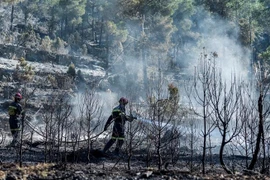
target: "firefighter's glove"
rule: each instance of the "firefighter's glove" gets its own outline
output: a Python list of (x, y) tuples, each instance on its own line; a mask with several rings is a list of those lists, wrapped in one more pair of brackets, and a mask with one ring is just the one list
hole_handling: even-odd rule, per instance
[(134, 121), (132, 120), (137, 119), (137, 117), (135, 117), (131, 114), (132, 115), (128, 116), (129, 121)]
[(137, 120), (137, 117), (132, 117), (132, 121), (135, 120)]
[(25, 111), (22, 111), (21, 114), (21, 121), (24, 121), (25, 117)]
[(24, 111), (22, 111), (21, 114), (21, 115), (24, 119), (26, 112)]

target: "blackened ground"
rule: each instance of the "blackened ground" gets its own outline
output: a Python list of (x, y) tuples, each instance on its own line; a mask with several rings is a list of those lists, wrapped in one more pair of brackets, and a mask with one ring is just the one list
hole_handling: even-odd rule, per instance
[[(73, 179), (82, 180), (87, 179), (100, 180), (106, 179), (110, 180), (129, 179), (158, 179), (235, 179), (270, 179), (269, 176), (249, 171), (240, 171), (233, 175), (226, 174), (219, 164), (217, 155), (213, 156), (211, 160), (207, 162), (207, 174), (203, 175), (201, 172), (201, 156), (192, 157), (185, 155), (181, 156), (176, 165), (167, 164), (166, 170), (158, 171), (157, 168), (157, 164), (153, 157), (150, 162), (150, 166), (146, 169), (146, 158), (140, 154), (145, 152), (136, 151), (131, 161), (131, 170), (128, 170), (127, 157), (124, 153), (118, 156), (111, 152), (104, 154), (98, 149), (92, 149), (88, 155), (87, 148), (82, 147), (79, 151), (73, 152), (61, 151), (62, 158), (51, 153), (51, 157), (55, 160), (60, 160), (59, 163), (44, 163), (45, 159), (44, 146), (41, 141), (30, 144), (29, 142), (25, 142), (23, 146), (22, 167), (19, 166), (19, 158), (17, 148), (8, 148), (2, 147), (0, 150), (0, 158), (1, 162), (0, 171), (0, 179), (30, 179), (34, 180), (38, 179), (42, 180), (65, 179)], [(240, 165), (243, 161), (242, 157), (227, 157), (226, 160), (229, 163), (237, 161)], [(193, 163), (191, 165), (191, 159)]]

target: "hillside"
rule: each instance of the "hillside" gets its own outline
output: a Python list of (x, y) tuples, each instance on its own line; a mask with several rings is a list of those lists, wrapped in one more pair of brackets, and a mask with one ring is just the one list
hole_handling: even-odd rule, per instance
[[(101, 80), (105, 75), (105, 71), (100, 62), (89, 57), (83, 57), (67, 55), (55, 54), (42, 51), (33, 50), (21, 47), (17, 47), (10, 45), (2, 45), (0, 47), (0, 57), (1, 91), (0, 89), (2, 106), (1, 110), (5, 111), (5, 101), (13, 99), (13, 94), (19, 90), (26, 90), (26, 93), (32, 93), (31, 95), (25, 94), (25, 98), (27, 98), (27, 102), (26, 107), (31, 107), (35, 108), (31, 110), (37, 109), (41, 102), (46, 101), (50, 94), (63, 91), (67, 91), (72, 95), (77, 92), (82, 91), (88, 86), (93, 86), (93, 84)], [(18, 74), (23, 74), (25, 70), (20, 67), (20, 60), (18, 57), (22, 58), (22, 57), (26, 58), (25, 62), (29, 68), (30, 67), (33, 74), (30, 80), (18, 79)], [(67, 73), (69, 66), (71, 63), (75, 65), (75, 70), (77, 74), (80, 70), (81, 79), (74, 80)], [(20, 55), (24, 52), (24, 56)], [(35, 103), (37, 107), (33, 107)]]

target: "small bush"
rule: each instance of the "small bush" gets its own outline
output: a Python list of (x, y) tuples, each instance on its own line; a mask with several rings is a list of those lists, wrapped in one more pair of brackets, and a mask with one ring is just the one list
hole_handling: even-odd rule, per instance
[(68, 68), (67, 73), (68, 75), (74, 78), (75, 78), (76, 74), (75, 65), (72, 63), (71, 63)]
[(24, 57), (21, 57), (19, 60), (21, 68), (22, 67), (26, 67), (27, 65), (27, 63)]
[(78, 80), (84, 82), (85, 80), (81, 71), (82, 70), (78, 70), (77, 73)]
[(49, 36), (45, 36), (42, 40), (41, 42), (40, 49), (46, 51), (50, 52), (51, 50), (51, 45), (52, 47), (51, 43), (52, 44), (51, 40)]
[(53, 44), (54, 51), (58, 53), (64, 54), (65, 52), (65, 43), (61, 38), (57, 37)]

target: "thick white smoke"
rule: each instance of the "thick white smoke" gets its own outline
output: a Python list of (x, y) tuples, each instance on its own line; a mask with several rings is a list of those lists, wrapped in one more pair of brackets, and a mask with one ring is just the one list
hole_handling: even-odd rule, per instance
[[(194, 68), (196, 62), (199, 58), (204, 48), (209, 53), (214, 52), (218, 55), (217, 60), (217, 67), (222, 73), (224, 80), (230, 79), (233, 74), (243, 80), (247, 80), (250, 68), (250, 63), (251, 51), (247, 48), (241, 45), (239, 41), (239, 37), (240, 33), (239, 28), (233, 23), (209, 14), (206, 16), (207, 13), (205, 11), (201, 11), (202, 15), (201, 14), (202, 19), (197, 20), (197, 27), (196, 31), (200, 33), (201, 37), (200, 38), (199, 44), (193, 44), (193, 47), (197, 47), (187, 55), (187, 57), (193, 57), (186, 60), (184, 56), (183, 59), (189, 62), (189, 68)], [(190, 69), (186, 72), (195, 72)]]

